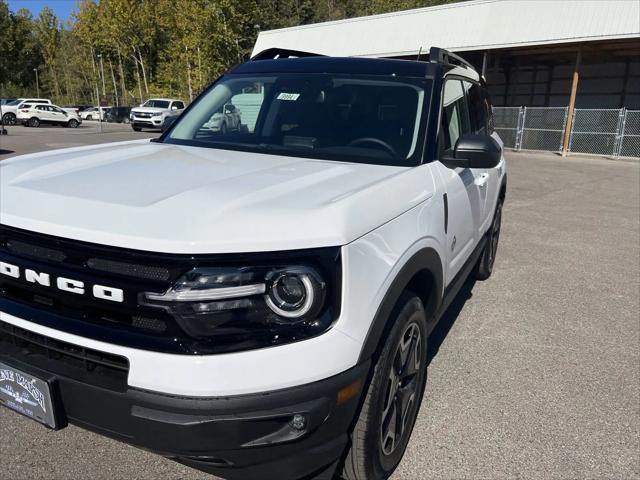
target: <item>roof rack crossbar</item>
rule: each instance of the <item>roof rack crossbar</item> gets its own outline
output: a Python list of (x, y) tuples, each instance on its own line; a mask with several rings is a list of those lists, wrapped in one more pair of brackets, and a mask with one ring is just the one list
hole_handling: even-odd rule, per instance
[(452, 65), (464, 66), (475, 70), (475, 67), (470, 63), (461, 57), (445, 49), (437, 47), (431, 47), (429, 54), (429, 61), (434, 63), (438, 63)]
[(270, 48), (260, 52), (251, 58), (251, 61), (262, 60), (267, 60), (285, 58), (319, 57), (324, 55), (319, 54), (310, 52), (300, 51), (288, 49), (276, 48)]

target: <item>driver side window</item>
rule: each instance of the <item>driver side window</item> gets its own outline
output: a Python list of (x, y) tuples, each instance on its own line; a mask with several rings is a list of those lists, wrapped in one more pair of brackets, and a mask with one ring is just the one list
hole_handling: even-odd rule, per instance
[(442, 112), (442, 121), (439, 138), (439, 150), (441, 155), (446, 152), (452, 151), (461, 135), (471, 133), (467, 100), (461, 80), (453, 79), (445, 82), (443, 93)]

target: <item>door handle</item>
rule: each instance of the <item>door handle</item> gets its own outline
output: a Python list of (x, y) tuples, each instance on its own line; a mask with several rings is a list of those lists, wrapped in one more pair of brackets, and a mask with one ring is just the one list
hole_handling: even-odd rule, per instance
[(476, 177), (475, 184), (481, 188), (485, 187), (489, 178), (489, 174), (487, 173), (482, 173), (477, 179)]

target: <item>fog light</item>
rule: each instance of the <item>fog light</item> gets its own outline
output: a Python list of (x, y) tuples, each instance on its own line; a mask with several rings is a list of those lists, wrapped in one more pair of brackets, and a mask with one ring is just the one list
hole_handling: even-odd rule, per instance
[(301, 431), (305, 429), (307, 424), (305, 416), (304, 416), (300, 414), (295, 414), (290, 422), (291, 427), (297, 431)]

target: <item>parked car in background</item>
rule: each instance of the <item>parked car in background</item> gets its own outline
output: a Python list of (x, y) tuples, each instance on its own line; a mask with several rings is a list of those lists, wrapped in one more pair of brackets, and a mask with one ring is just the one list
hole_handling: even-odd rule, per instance
[(79, 113), (89, 108), (94, 108), (90, 105), (66, 105), (61, 107), (66, 110), (72, 110), (76, 112), (77, 113)]
[(63, 109), (55, 105), (43, 104), (30, 104), (24, 103), (17, 109), (17, 120), (26, 126), (33, 127), (38, 127), (42, 124), (47, 124), (58, 125), (71, 128), (76, 128), (82, 121), (81, 117), (75, 112)]
[(84, 120), (97, 120), (104, 121), (106, 113), (111, 107), (94, 106), (96, 107), (90, 107), (85, 109), (79, 112), (80, 117)]
[(204, 124), (203, 127), (212, 131), (225, 134), (229, 131), (240, 130), (241, 126), (241, 111), (234, 105), (230, 103), (227, 103), (220, 109), (210, 117), (209, 121)]
[(3, 118), (3, 123), (6, 125), (15, 125), (17, 121), (17, 117), (16, 113), (18, 109), (21, 105), (25, 103), (32, 104), (52, 104), (51, 100), (47, 99), (39, 98), (19, 98), (2, 106)]
[(0, 106), (4, 106), (4, 105), (14, 101), (17, 100), (14, 98), (0, 98)]
[(127, 124), (131, 122), (130, 121), (131, 107), (112, 107), (109, 111), (105, 113), (104, 118), (105, 121), (115, 123), (123, 123)]
[(158, 98), (156, 99), (150, 99), (138, 107), (131, 109), (130, 120), (134, 131), (139, 131), (143, 128), (162, 129), (166, 117), (179, 115), (186, 108), (183, 101), (175, 99)]

